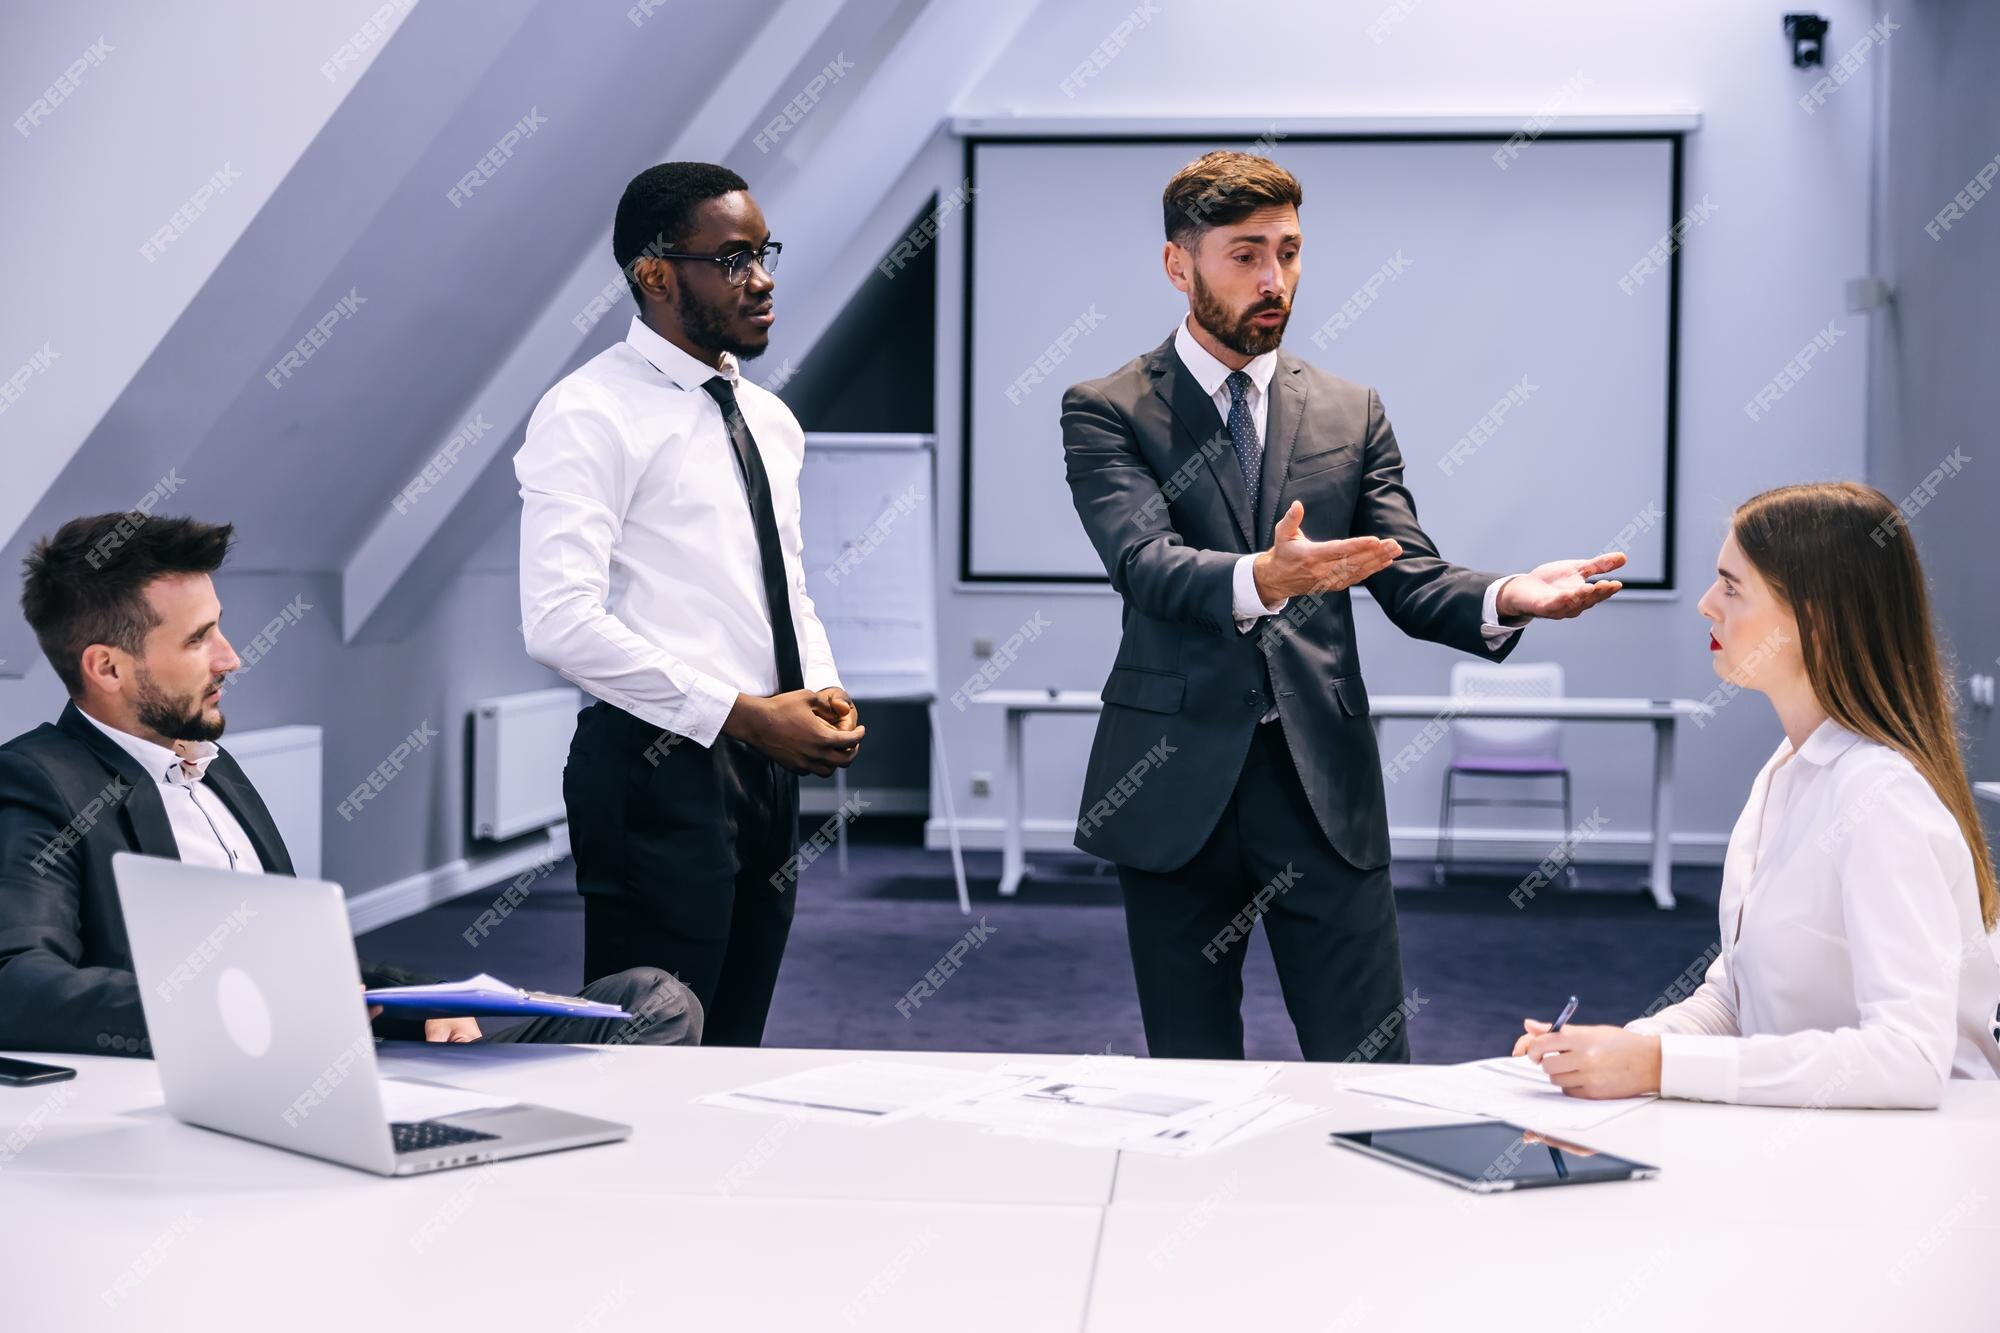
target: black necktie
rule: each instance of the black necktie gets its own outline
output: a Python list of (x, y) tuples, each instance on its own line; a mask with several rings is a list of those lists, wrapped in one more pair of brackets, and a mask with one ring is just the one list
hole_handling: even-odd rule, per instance
[(780, 693), (804, 688), (799, 650), (791, 613), (787, 578), (767, 475), (758, 448), (740, 411), (731, 380), (718, 375), (702, 385), (720, 407), (734, 451), (744, 478), (760, 553), (763, 580), (772, 627)]

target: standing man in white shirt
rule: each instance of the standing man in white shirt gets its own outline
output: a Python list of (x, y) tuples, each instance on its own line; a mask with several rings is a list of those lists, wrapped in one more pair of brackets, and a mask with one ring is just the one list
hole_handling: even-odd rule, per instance
[(1615, 594), (1622, 554), (1556, 561), (1504, 578), (1448, 564), (1419, 524), (1394, 434), (1377, 395), (1279, 349), (1303, 268), (1299, 181), (1267, 157), (1215, 151), (1176, 172), (1163, 193), (1165, 277), (1187, 298), (1187, 315), (1163, 343), (1108, 375), (1068, 389), (1060, 418), (1072, 501), (1125, 607), (1122, 631), (1085, 780), (1076, 846), (1117, 863), (1149, 1054), (1181, 1058), (1242, 1058), (1242, 965), (1248, 933), (1261, 918), (1306, 1060), (1408, 1060), (1382, 767), (1370, 722), (1348, 589), (1361, 584), (1402, 632), (1498, 662), (1532, 618), (1569, 618)]
[(565, 796), (585, 918), (585, 981), (642, 964), (668, 970), (696, 993), (704, 1010), (707, 1045), (759, 1045), (794, 912), (793, 879), (780, 873), (797, 851), (798, 773), (825, 775), (852, 762), (864, 734), (803, 581), (799, 483), (805, 436), (780, 399), (740, 376), (740, 364), (767, 349), (779, 246), (740, 176), (716, 164), (675, 162), (642, 171), (628, 186), (617, 208), (612, 247), (640, 309), (625, 338), (558, 382), (537, 405), (515, 463), (523, 500), (521, 563), (523, 627), (528, 653), (598, 699), (582, 713), (565, 773)]

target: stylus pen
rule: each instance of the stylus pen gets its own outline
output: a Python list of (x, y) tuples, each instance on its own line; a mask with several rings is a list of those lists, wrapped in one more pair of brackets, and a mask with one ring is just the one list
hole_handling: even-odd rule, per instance
[(1575, 1013), (1579, 1002), (1577, 996), (1572, 995), (1550, 1027), (1550, 1033), (1559, 1032)]

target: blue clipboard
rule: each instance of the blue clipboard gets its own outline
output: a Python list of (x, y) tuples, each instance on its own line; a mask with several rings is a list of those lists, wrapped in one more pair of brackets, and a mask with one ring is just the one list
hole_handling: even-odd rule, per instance
[(367, 1003), (398, 1014), (446, 1017), (473, 1016), (557, 1016), (596, 1019), (629, 1019), (632, 1015), (617, 1005), (514, 987), (485, 974), (459, 982), (368, 989), (363, 992)]

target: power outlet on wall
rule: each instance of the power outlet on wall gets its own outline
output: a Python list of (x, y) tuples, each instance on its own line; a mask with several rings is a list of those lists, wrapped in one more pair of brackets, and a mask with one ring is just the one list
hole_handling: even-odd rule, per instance
[(1992, 674), (1974, 673), (1968, 677), (1969, 692), (1973, 706), (1989, 710), (1995, 707), (1995, 698), (1996, 682)]
[(992, 783), (990, 773), (976, 772), (970, 775), (971, 795), (975, 797), (989, 797), (992, 793)]
[(992, 639), (982, 637), (972, 640), (972, 653), (976, 658), (989, 659), (994, 655), (994, 644)]

